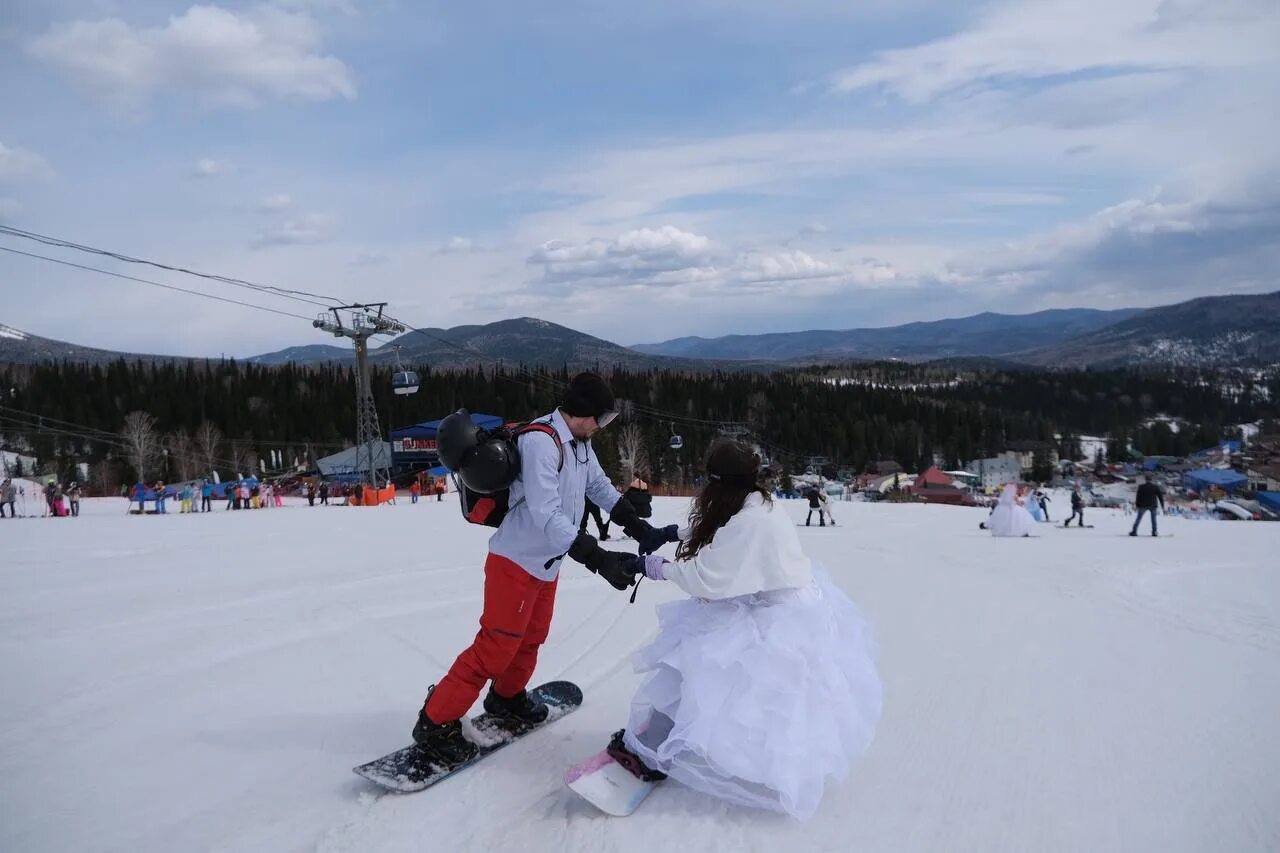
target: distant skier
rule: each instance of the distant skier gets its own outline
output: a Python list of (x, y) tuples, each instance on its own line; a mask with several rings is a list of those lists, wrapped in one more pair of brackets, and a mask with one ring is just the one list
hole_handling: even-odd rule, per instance
[(201, 512), (212, 512), (212, 507), (213, 485), (206, 479), (202, 479), (200, 488), (201, 500)]
[(851, 601), (803, 551), (793, 523), (758, 480), (760, 459), (747, 444), (723, 439), (713, 445), (706, 459), (707, 480), (694, 502), (674, 563), (654, 554), (641, 559), (647, 578), (671, 581), (691, 597), (658, 607), (659, 636), (637, 656), (636, 671), (647, 676), (632, 700), (627, 729), (615, 733), (608, 750), (614, 759), (640, 777), (656, 779), (664, 774), (690, 788), (733, 803), (808, 818), (818, 809), (827, 777), (844, 779), (852, 762), (868, 748), (881, 713), (883, 688), (874, 663), (871, 631)]
[(1129, 535), (1136, 537), (1138, 528), (1145, 513), (1150, 513), (1151, 525), (1151, 533), (1153, 537), (1158, 536), (1157, 525), (1157, 505), (1163, 513), (1165, 507), (1164, 494), (1162, 489), (1154, 483), (1154, 478), (1152, 474), (1146, 474), (1144, 483), (1139, 485), (1136, 496), (1137, 515)]
[(579, 526), (579, 534), (585, 534), (587, 529), (588, 517), (594, 518), (595, 523), (598, 533), (598, 538), (602, 541), (609, 541), (609, 521), (602, 521), (600, 507), (586, 497), (584, 509)]
[(319, 496), (321, 505), (329, 505), (328, 502), (330, 494), (329, 484), (325, 481), (321, 481), (319, 488)]
[(1048, 505), (1050, 498), (1042, 490), (1037, 490), (1034, 494), (1034, 498), (1038, 503), (1044, 522), (1051, 522), (1048, 512)]
[(77, 481), (72, 481), (69, 486), (66, 492), (66, 496), (69, 504), (70, 516), (75, 517), (79, 516), (82, 491)]
[(422, 490), (421, 483), (417, 478), (410, 484), (410, 490), (411, 504), (417, 504)]
[(1077, 485), (1072, 488), (1071, 503), (1072, 514), (1066, 520), (1063, 525), (1064, 528), (1069, 527), (1073, 519), (1078, 519), (1078, 527), (1085, 527), (1083, 515), (1084, 503), (1080, 487), (1081, 486)]
[[(546, 721), (548, 706), (533, 701), (525, 691), (551, 623), (560, 569), (566, 555), (623, 592), (636, 582), (637, 556), (603, 549), (596, 540), (578, 529), (587, 496), (639, 543), (639, 553), (647, 553), (676, 538), (675, 525), (658, 530), (638, 517), (601, 468), (589, 439), (618, 415), (614, 397), (604, 380), (593, 373), (575, 375), (560, 406), (536, 422), (549, 425), (555, 435), (540, 430), (526, 432), (517, 438), (521, 472), (509, 488), (510, 509), (491, 538), (484, 568), (484, 594), (479, 633), (439, 682), (429, 688), (411, 736), (437, 762), (453, 765), (474, 755), (478, 747), (465, 737), (460, 721), (489, 683), (484, 709), (519, 726)], [(473, 426), (459, 420), (456, 434), (440, 434), (439, 444), (473, 445), (460, 477), (495, 482), (505, 480), (509, 456), (478, 440)]]
[(836, 524), (831, 510), (829, 498), (825, 491), (819, 489), (818, 494), (820, 509), (820, 527), (824, 516), (829, 521), (832, 526)]
[(11, 478), (6, 477), (0, 485), (0, 518), (4, 517), (4, 506), (7, 505), (9, 509), (9, 516), (16, 519), (16, 512), (15, 505), (17, 490)]
[(805, 496), (808, 500), (809, 508), (806, 518), (805, 526), (811, 526), (811, 520), (812, 514), (816, 511), (819, 515), (820, 526), (825, 526), (825, 519), (819, 491), (816, 487), (811, 487), (805, 491)]

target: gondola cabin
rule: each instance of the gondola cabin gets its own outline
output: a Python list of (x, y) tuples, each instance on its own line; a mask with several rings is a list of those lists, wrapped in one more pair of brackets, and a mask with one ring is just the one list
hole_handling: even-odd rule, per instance
[(418, 374), (414, 371), (398, 371), (393, 373), (392, 380), (393, 392), (398, 395), (410, 395), (416, 393), (419, 389), (419, 379)]

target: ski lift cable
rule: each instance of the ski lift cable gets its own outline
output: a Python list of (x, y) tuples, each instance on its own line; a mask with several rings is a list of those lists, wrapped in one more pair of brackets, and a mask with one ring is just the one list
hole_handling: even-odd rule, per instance
[[(131, 445), (126, 434), (106, 431), (42, 415), (24, 413), (27, 417), (59, 423), (64, 426), (54, 426), (31, 422), (0, 413), (0, 423), (7, 423), (10, 428), (17, 431), (38, 432), (107, 445), (123, 451), (129, 450)], [(183, 456), (201, 462), (212, 461), (233, 470), (239, 467), (238, 461), (231, 457), (216, 456), (210, 457), (198, 450), (194, 449)], [(275, 443), (265, 442), (251, 442), (249, 449), (257, 450)], [(232, 439), (223, 440), (233, 447), (247, 442)], [(298, 443), (278, 443), (286, 448), (296, 448)], [(175, 455), (165, 447), (170, 456)]]
[(275, 286), (258, 284), (244, 279), (197, 271), (189, 268), (172, 265), (94, 247), (59, 238), (28, 231), (11, 226), (0, 225), (0, 234), (23, 238), (54, 247), (64, 248), (114, 259), (127, 263), (145, 265), (164, 270), (220, 282), (323, 307), (329, 307), (323, 300), (338, 303), (344, 301), (335, 297)]
[[(328, 308), (332, 307), (310, 299), (299, 298), (298, 294), (339, 302), (338, 298), (249, 282), (245, 280), (201, 272), (135, 257), (9, 226), (0, 225), (0, 233), (24, 238), (52, 246), (67, 248), (112, 258), (130, 263), (142, 264), (203, 278), (223, 282)], [(154, 281), (7, 247), (0, 245), (0, 250), (20, 255), (149, 285), (308, 321), (312, 318), (289, 312)], [(387, 315), (388, 319), (399, 322), (412, 332), (424, 335), (461, 352), (467, 352), (493, 364), (502, 362), (465, 344), (436, 335)], [(635, 408), (638, 413), (657, 420), (667, 419), (686, 424), (719, 425), (725, 422), (684, 416), (637, 404)], [(535, 373), (519, 365), (515, 373), (556, 392), (562, 391), (566, 384), (552, 377)]]
[[(9, 226), (0, 225), (0, 234), (24, 238), (47, 245), (100, 255), (129, 263), (141, 264), (228, 284), (328, 308), (333, 307), (302, 296), (341, 302), (335, 297), (271, 286), (161, 263), (131, 256)], [(310, 321), (312, 318), (290, 312), (103, 269), (0, 245), (1, 251), (126, 280), (284, 316)], [(707, 425), (719, 427), (728, 422), (676, 414), (640, 404), (633, 404), (636, 413), (649, 418), (692, 425)], [(455, 350), (468, 353), (496, 365), (504, 363), (463, 343), (438, 336), (387, 315), (389, 319), (401, 323), (409, 330), (445, 344)], [(567, 384), (548, 375), (535, 373), (522, 366), (516, 366), (515, 374), (557, 392), (562, 391)], [(503, 375), (504, 379), (521, 383), (525, 380)]]
[(80, 264), (35, 253), (31, 253), (0, 245), (0, 251), (46, 261), (62, 265), (174, 291), (180, 292), (226, 303), (234, 304), (262, 311), (309, 321), (313, 318), (306, 316), (226, 297), (219, 296), (111, 271), (96, 267)]
[[(24, 428), (39, 429), (47, 422), (58, 428), (69, 428), (82, 438), (97, 440), (95, 434), (105, 441), (119, 439), (123, 434), (95, 428), (37, 413), (11, 407), (0, 405), (0, 417), (12, 422), (22, 424)], [(245, 445), (250, 449), (273, 448), (291, 449), (297, 447), (299, 442), (240, 439), (224, 435), (221, 442), (234, 447)], [(332, 447), (339, 448), (345, 443), (341, 441), (325, 442), (310, 441), (306, 443), (322, 447)], [(35, 419), (37, 423), (23, 422), (21, 418)]]

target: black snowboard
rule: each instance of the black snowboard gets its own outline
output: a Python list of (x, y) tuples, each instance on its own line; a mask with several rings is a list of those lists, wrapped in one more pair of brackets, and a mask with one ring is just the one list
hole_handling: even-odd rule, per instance
[(545, 703), (549, 709), (548, 719), (542, 723), (513, 731), (489, 714), (481, 714), (469, 720), (470, 734), (479, 735), (480, 751), (472, 758), (457, 765), (441, 765), (433, 762), (416, 746), (406, 747), (376, 760), (353, 768), (353, 772), (389, 790), (399, 793), (417, 792), (431, 786), (522, 737), (553, 722), (578, 708), (583, 700), (582, 690), (576, 685), (567, 681), (554, 681), (529, 690), (529, 696), (536, 702)]

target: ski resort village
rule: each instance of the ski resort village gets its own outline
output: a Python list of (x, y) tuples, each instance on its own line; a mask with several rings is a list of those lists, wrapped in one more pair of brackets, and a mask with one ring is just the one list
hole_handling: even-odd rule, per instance
[(1273, 0), (903, 0), (899, 2), (403, 3), (368, 0), (5, 0), (0, 18), (0, 682), (0, 853), (1280, 853), (1280, 146), (1280, 5)]

